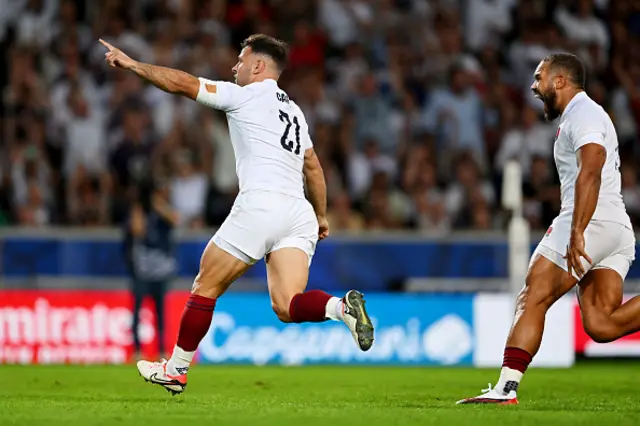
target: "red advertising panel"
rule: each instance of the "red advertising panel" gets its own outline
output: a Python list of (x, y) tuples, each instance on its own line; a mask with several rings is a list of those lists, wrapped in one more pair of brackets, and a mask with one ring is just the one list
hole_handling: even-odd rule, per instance
[[(115, 364), (125, 362), (131, 357), (133, 350), (131, 327), (133, 299), (127, 291), (22, 291), (6, 290), (0, 292), (0, 363), (111, 363)], [(140, 314), (140, 335), (144, 357), (157, 357), (157, 333), (155, 327), (155, 310), (151, 301), (146, 299)], [(171, 323), (169, 317), (166, 322)]]

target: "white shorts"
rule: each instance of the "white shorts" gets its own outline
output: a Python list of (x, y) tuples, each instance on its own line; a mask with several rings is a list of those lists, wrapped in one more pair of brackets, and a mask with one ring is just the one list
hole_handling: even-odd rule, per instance
[(278, 249), (291, 247), (300, 249), (307, 254), (310, 266), (317, 242), (319, 225), (312, 206), (307, 200), (272, 192), (252, 191), (238, 195), (229, 215), (213, 237), (213, 242), (219, 247), (245, 263), (252, 264), (263, 258), (267, 254)]
[[(614, 222), (592, 220), (587, 227), (584, 234), (585, 240), (585, 251), (593, 261), (592, 265), (582, 258), (583, 267), (587, 272), (592, 269), (611, 269), (617, 272), (624, 280), (635, 257), (635, 236), (633, 230)], [(536, 255), (540, 254), (567, 272), (567, 262), (564, 258), (569, 243), (572, 220), (572, 216), (559, 216), (554, 221), (532, 255), (531, 262), (535, 259)], [(579, 280), (574, 270), (573, 276)]]

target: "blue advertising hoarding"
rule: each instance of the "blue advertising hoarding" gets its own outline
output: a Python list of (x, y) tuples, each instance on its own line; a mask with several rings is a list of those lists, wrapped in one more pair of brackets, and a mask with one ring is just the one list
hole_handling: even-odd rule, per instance
[(199, 347), (198, 360), (202, 363), (236, 363), (297, 365), (331, 363), (350, 364), (354, 363), (373, 364), (434, 365), (472, 365), (474, 349), (473, 312), (473, 295), (404, 295), (376, 294), (367, 296), (367, 304), (376, 328), (374, 347), (369, 352), (362, 352), (358, 349), (347, 327), (339, 322), (331, 322), (308, 324), (283, 324), (276, 318), (267, 295), (255, 294), (234, 295), (230, 293), (219, 300), (211, 328)]

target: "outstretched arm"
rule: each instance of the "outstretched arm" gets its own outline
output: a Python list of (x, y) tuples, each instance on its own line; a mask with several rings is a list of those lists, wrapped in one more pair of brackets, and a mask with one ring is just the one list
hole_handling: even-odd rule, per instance
[(169, 93), (182, 95), (194, 100), (197, 98), (200, 86), (200, 80), (192, 75), (182, 71), (173, 69), (144, 63), (133, 60), (125, 54), (119, 49), (101, 39), (99, 40), (109, 51), (104, 55), (110, 66), (130, 70), (159, 88)]

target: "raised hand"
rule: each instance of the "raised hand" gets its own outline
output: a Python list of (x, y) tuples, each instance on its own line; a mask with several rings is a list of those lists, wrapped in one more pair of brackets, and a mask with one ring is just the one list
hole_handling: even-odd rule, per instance
[(129, 57), (123, 52), (119, 49), (113, 46), (109, 43), (99, 38), (99, 42), (105, 46), (109, 51), (105, 53), (105, 58), (108, 64), (112, 67), (117, 68), (130, 69), (136, 62)]

